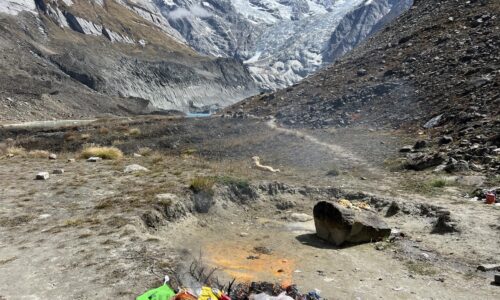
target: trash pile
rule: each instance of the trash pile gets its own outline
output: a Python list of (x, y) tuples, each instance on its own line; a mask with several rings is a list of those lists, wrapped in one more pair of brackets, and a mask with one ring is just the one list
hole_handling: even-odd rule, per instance
[(494, 187), (496, 188), (487, 189), (483, 189), (479, 188), (472, 192), (473, 198), (470, 199), (473, 201), (481, 201), (487, 204), (491, 205), (500, 206), (500, 199), (498, 198), (498, 194), (500, 194), (500, 187)]
[(301, 294), (295, 285), (291, 285), (285, 288), (279, 285), (266, 282), (253, 282), (249, 284), (243, 283), (238, 284), (233, 288), (231, 284), (226, 293), (216, 288), (205, 286), (195, 290), (190, 288), (180, 288), (177, 292), (168, 285), (169, 277), (165, 275), (165, 280), (163, 285), (155, 289), (150, 290), (135, 299), (138, 300), (318, 300), (322, 299), (319, 295), (319, 290), (312, 291), (306, 294)]

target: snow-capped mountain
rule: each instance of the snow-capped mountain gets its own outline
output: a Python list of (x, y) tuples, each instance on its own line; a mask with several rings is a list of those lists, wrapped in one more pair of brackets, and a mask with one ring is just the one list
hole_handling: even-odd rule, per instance
[(355, 46), (374, 31), (400, 14), (412, 5), (412, 0), (204, 0), (159, 0), (154, 2), (171, 27), (177, 31), (189, 45), (201, 53), (218, 56), (238, 57), (247, 64), (253, 76), (261, 87), (271, 89), (288, 86), (296, 82), (334, 60)]
[[(0, 38), (5, 37), (4, 46), (5, 68), (19, 69), (19, 61), (25, 62), (29, 69), (44, 65), (54, 74), (60, 72), (104, 97), (117, 97), (121, 100), (105, 100), (106, 104), (131, 98), (146, 99), (152, 107), (187, 111), (191, 105), (228, 105), (263, 90), (282, 88), (293, 84), (344, 54), (386, 23), (400, 14), (411, 5), (412, 0), (0, 0), (0, 19), (13, 26), (0, 27)], [(69, 99), (43, 86), (35, 100), (21, 92), (15, 96), (41, 104), (57, 98)], [(45, 80), (37, 69), (28, 80)], [(7, 78), (2, 81), (7, 84), (16, 76), (3, 73)], [(97, 99), (98, 95), (88, 95), (91, 99)], [(52, 82), (60, 82), (58, 75)]]
[(259, 92), (248, 70), (240, 60), (225, 56), (218, 57), (202, 55), (193, 50), (179, 32), (172, 27), (157, 1), (99, 0), (0, 0), (0, 70), (0, 118), (44, 118), (48, 115), (71, 118), (107, 113), (115, 114), (126, 113), (146, 113), (159, 110), (187, 111), (194, 106), (226, 106)]

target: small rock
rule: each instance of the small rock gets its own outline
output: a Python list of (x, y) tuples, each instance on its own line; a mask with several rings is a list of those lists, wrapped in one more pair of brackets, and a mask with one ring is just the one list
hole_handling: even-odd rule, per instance
[(362, 76), (368, 75), (366, 74), (368, 73), (366, 69), (360, 68), (362, 69), (358, 69), (357, 71), (357, 75), (361, 77)]
[(146, 168), (137, 164), (133, 164), (125, 167), (124, 172), (127, 173), (145, 172), (149, 172), (149, 169)]
[(410, 145), (405, 145), (407, 146), (404, 146), (398, 151), (402, 153), (407, 153), (412, 151), (413, 149), (414, 148)]
[(431, 172), (438, 173), (444, 171), (447, 165), (446, 164), (442, 164), (438, 166)]
[(46, 180), (50, 178), (48, 177), (50, 177), (48, 172), (39, 172), (36, 176), (36, 180)]
[(133, 157), (138, 158), (142, 157), (142, 155), (137, 153), (135, 153), (134, 152)]
[(52, 173), (54, 174), (61, 175), (59, 174), (64, 174), (64, 169), (54, 169)]
[(282, 199), (278, 201), (279, 202), (275, 205), (277, 209), (282, 210), (287, 210), (295, 207), (295, 202), (288, 200)]
[(306, 222), (312, 220), (313, 218), (312, 216), (302, 213), (292, 213), (291, 216), (290, 216), (293, 221), (300, 222)]
[(241, 236), (239, 237), (247, 237), (249, 234), (245, 232), (241, 232), (239, 235)]
[(453, 138), (450, 136), (444, 135), (446, 136), (442, 136), (439, 140), (439, 144), (441, 145), (448, 144), (453, 142)]
[(271, 249), (267, 247), (262, 246), (258, 246), (254, 247), (254, 249), (255, 252), (260, 254), (264, 254), (268, 255), (272, 253), (272, 249)]
[(87, 159), (87, 162), (97, 162), (103, 159), (99, 157), (91, 157)]
[(413, 148), (417, 150), (422, 149), (426, 147), (427, 147), (428, 143), (426, 142), (428, 141), (422, 140), (416, 142)]
[(448, 211), (443, 211), (438, 217), (438, 218), (434, 224), (433, 229), (431, 233), (440, 234), (459, 232), (458, 225), (455, 221), (451, 219), (450, 212)]
[(401, 209), (398, 203), (394, 201), (392, 201), (387, 211), (385, 216), (387, 217), (391, 217), (397, 214)]
[(50, 153), (48, 158), (51, 160), (56, 160), (57, 159), (57, 155), (53, 153)]
[(429, 129), (438, 126), (441, 122), (441, 120), (443, 116), (443, 114), (442, 114), (435, 117), (434, 117), (424, 124), (423, 126), (425, 129)]
[(158, 194), (154, 197), (159, 201), (173, 201), (177, 200), (177, 196), (175, 194), (169, 193), (164, 193), (162, 194)]
[(444, 170), (450, 173), (457, 172), (462, 172), (467, 171), (470, 169), (467, 161), (463, 160), (458, 161), (452, 158), (450, 158)]
[(74, 163), (76, 160), (73, 158), (71, 158), (66, 161), (69, 163)]
[(479, 172), (484, 170), (484, 167), (478, 164), (472, 163), (470, 163), (469, 166), (471, 170)]
[(477, 270), (485, 272), (491, 271), (500, 270), (500, 264), (482, 264), (477, 267)]

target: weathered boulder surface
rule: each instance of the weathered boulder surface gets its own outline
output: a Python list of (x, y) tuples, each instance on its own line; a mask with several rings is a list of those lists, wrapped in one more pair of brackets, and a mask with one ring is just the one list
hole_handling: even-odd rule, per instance
[(406, 168), (409, 169), (418, 171), (437, 166), (445, 161), (445, 156), (440, 153), (431, 154), (425, 153), (411, 153), (407, 155), (407, 159)]
[(368, 210), (357, 210), (345, 208), (336, 203), (327, 201), (321, 201), (316, 204), (313, 211), (316, 230), (317, 234), (320, 238), (339, 246), (345, 243), (362, 243), (380, 240), (389, 236), (392, 231), (385, 222), (373, 212)]

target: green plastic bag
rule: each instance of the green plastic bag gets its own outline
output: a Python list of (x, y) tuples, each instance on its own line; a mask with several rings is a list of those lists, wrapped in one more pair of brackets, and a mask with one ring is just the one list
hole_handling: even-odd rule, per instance
[(158, 288), (151, 290), (148, 291), (142, 295), (136, 298), (136, 300), (171, 300), (176, 294), (167, 283), (168, 281), (168, 276), (166, 276), (164, 285)]

